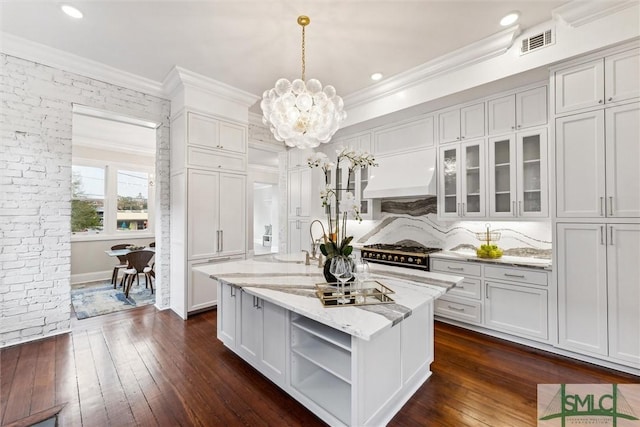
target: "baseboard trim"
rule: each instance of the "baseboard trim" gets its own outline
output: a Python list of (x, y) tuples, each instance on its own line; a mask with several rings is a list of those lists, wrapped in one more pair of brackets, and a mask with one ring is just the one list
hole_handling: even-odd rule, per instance
[(106, 271), (101, 271), (88, 273), (74, 274), (71, 275), (71, 283), (72, 285), (97, 281), (105, 281), (110, 280), (113, 270), (108, 270)]
[(56, 336), (65, 334), (69, 334), (73, 331), (70, 329), (64, 329), (66, 330), (57, 331), (53, 333), (41, 336), (34, 336), (34, 337), (19, 341), (7, 343), (3, 343), (0, 345), (0, 349), (6, 348), (14, 346), (28, 343), (41, 340), (46, 339), (52, 338)]

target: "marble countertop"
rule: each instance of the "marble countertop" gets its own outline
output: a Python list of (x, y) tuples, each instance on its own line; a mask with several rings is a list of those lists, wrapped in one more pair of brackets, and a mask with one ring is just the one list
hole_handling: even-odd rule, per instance
[(309, 266), (304, 265), (303, 258), (291, 254), (256, 258), (248, 260), (198, 266), (194, 270), (205, 274), (216, 280), (242, 288), (246, 292), (314, 320), (366, 340), (370, 340), (387, 328), (390, 328), (410, 315), (413, 310), (437, 298), (462, 281), (463, 277), (437, 273), (371, 264), (371, 278), (392, 289), (395, 293), (390, 295), (395, 302), (387, 304), (325, 308), (315, 294), (316, 284), (325, 282), (321, 269), (312, 260)]
[(551, 271), (552, 269), (552, 261), (549, 259), (526, 257), (504, 256), (500, 258), (496, 259), (478, 258), (473, 252), (441, 251), (428, 255), (433, 258), (452, 260), (478, 262), (498, 265), (519, 267), (536, 268)]

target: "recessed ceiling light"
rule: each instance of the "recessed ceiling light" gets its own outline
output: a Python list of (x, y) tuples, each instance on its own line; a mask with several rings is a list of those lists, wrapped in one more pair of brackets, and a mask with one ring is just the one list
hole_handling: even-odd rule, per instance
[(511, 12), (503, 17), (500, 21), (500, 25), (503, 26), (508, 26), (516, 22), (519, 18), (519, 12)]
[(69, 16), (77, 19), (81, 19), (83, 16), (82, 12), (80, 11), (76, 8), (72, 6), (68, 5), (62, 5), (61, 8), (63, 12)]
[(381, 80), (383, 76), (383, 74), (379, 72), (375, 72), (377, 73), (374, 73), (370, 76), (372, 80), (377, 81)]

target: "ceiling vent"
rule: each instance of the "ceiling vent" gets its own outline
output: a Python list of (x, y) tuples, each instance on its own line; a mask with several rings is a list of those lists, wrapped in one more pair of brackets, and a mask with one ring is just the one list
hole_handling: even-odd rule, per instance
[(522, 40), (521, 54), (526, 54), (532, 51), (549, 45), (554, 43), (552, 35), (552, 30), (550, 29), (543, 32)]

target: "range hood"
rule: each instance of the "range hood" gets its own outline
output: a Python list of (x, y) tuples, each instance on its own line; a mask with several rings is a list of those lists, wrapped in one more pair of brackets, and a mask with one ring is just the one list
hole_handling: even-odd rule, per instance
[(379, 167), (370, 168), (370, 175), (368, 184), (363, 194), (364, 199), (396, 198), (436, 196), (436, 149), (426, 149), (412, 152), (375, 157)]

